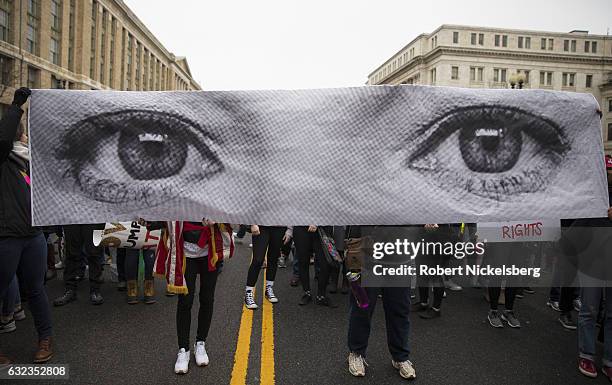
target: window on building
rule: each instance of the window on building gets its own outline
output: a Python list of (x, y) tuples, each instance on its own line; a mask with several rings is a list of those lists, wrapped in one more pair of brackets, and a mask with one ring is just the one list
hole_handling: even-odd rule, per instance
[(607, 141), (612, 141), (612, 123), (608, 123), (607, 137)]
[(459, 32), (453, 32), (453, 42), (454, 44), (458, 44), (459, 42)]
[(494, 82), (499, 83), (504, 83), (506, 82), (507, 74), (507, 69), (495, 68), (494, 71)]
[(569, 52), (569, 40), (565, 39), (567, 40), (564, 40), (564, 50), (565, 52)]
[(585, 83), (585, 87), (588, 88), (592, 88), (593, 75), (591, 74), (587, 74), (586, 76)]
[(499, 47), (501, 43), (501, 36), (499, 34), (495, 34), (494, 37), (494, 46)]
[(576, 40), (571, 40), (570, 49), (571, 52), (576, 52)]
[(525, 48), (527, 49), (531, 49), (531, 37), (525, 37)]
[(49, 52), (50, 56), (49, 60), (54, 64), (59, 65), (60, 63), (60, 45), (59, 41), (55, 38), (51, 37), (49, 44)]
[(26, 42), (26, 48), (28, 52), (38, 56), (38, 48), (40, 17), (39, 19), (40, 11), (40, 5), (39, 0), (28, 0), (28, 8), (27, 10), (28, 14)]
[(477, 43), (477, 34), (475, 33), (471, 33), (471, 38), (470, 40), (472, 45), (476, 45)]
[(91, 26), (90, 49), (90, 78), (95, 80), (96, 63), (95, 65), (97, 42), (98, 42), (97, 35), (97, 23), (98, 5), (97, 1), (92, 1)]
[(74, 57), (75, 35), (75, 0), (70, 0), (69, 19), (69, 25), (68, 48), (68, 69), (72, 71), (74, 70)]
[(27, 84), (28, 88), (32, 89), (39, 88), (39, 82), (40, 72), (37, 68), (29, 66), (28, 65), (27, 80)]
[(133, 40), (132, 36), (128, 33), (127, 42), (127, 58), (126, 62), (127, 76), (127, 90), (131, 90), (132, 68), (132, 54), (133, 46), (132, 48), (133, 43), (132, 40)]
[(13, 61), (12, 59), (6, 56), (0, 55), (0, 83), (5, 86), (13, 86), (13, 79), (11, 78)]
[(529, 49), (531, 48), (531, 37), (527, 37), (519, 36), (518, 39), (518, 48), (522, 48)]
[(518, 39), (518, 48), (523, 48), (524, 43), (524, 39), (522, 36), (519, 36)]
[(528, 85), (529, 83), (530, 85), (530, 70), (523, 69), (519, 69), (517, 72), (517, 74), (521, 73), (524, 74), (524, 84)]
[(51, 3), (51, 27), (56, 30), (59, 31), (61, 30), (61, 17), (62, 11), (61, 4), (59, 0), (52, 0)]
[(608, 104), (609, 102), (608, 108), (608, 112), (612, 112), (612, 98), (611, 98), (609, 99), (608, 100)]
[(483, 44), (484, 46), (484, 33), (480, 33), (478, 36), (478, 44), (482, 46)]
[(117, 25), (117, 20), (113, 17), (111, 17), (110, 52), (109, 51), (110, 56), (109, 61), (109, 87), (114, 88), (113, 82), (114, 78), (113, 72), (114, 74), (115, 54), (115, 41)]
[(459, 78), (459, 67), (457, 66), (452, 66), (451, 69), (451, 79), (456, 80), (460, 79)]
[(553, 72), (541, 72), (540, 75), (540, 84), (543, 85), (548, 86), (552, 86), (553, 78)]
[(470, 67), (470, 81), (473, 82), (483, 82), (483, 79), (484, 67)]
[(64, 87), (61, 80), (56, 77), (53, 74), (51, 77), (51, 88), (58, 89), (63, 89)]
[(594, 40), (591, 44), (591, 53), (597, 53), (597, 42), (595, 41)]
[(553, 38), (549, 38), (548, 41), (548, 50), (553, 50), (554, 44), (554, 40)]
[(541, 50), (546, 50), (547, 46), (547, 39), (545, 38), (541, 38)]
[(502, 35), (502, 47), (507, 47), (508, 45), (508, 35)]
[(431, 69), (430, 74), (432, 84), (435, 84), (436, 80), (436, 68), (432, 68), (434, 69)]
[(565, 87), (575, 87), (575, 73), (563, 73), (562, 76), (562, 85)]
[(585, 53), (589, 53), (590, 51), (590, 43), (592, 42), (588, 41), (585, 41), (584, 44), (584, 51)]
[(6, 0), (2, 0), (0, 3), (0, 40), (7, 42), (9, 42), (10, 36), (9, 37), (10, 27), (10, 20), (11, 2)]

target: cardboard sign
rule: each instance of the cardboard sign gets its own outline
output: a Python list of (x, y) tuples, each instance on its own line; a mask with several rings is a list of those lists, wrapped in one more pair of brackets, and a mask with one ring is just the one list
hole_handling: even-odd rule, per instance
[(500, 222), (493, 222), (477, 223), (477, 229), (478, 239), (487, 242), (532, 242), (555, 241), (559, 239), (561, 234), (560, 220), (530, 220), (526, 221)]

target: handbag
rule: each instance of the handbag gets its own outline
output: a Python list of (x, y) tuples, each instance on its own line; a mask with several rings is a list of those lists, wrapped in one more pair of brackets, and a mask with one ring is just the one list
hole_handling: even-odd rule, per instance
[(364, 265), (364, 261), (368, 254), (371, 255), (373, 244), (372, 238), (368, 236), (350, 237), (352, 229), (348, 228), (346, 234), (350, 236), (345, 241), (345, 246), (344, 263), (349, 271), (361, 271)]
[(333, 265), (335, 263), (342, 263), (343, 259), (342, 257), (336, 248), (335, 244), (334, 239), (326, 234), (319, 226), (317, 229), (321, 242), (324, 256), (326, 260), (329, 265)]

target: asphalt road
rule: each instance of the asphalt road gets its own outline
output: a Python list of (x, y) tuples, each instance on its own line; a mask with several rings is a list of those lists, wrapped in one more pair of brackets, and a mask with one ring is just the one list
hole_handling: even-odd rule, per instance
[[(348, 373), (346, 340), (348, 315), (348, 297), (338, 293), (332, 296), (340, 306), (334, 310), (314, 305), (303, 307), (297, 305), (302, 290), (288, 286), (292, 269), (279, 269), (275, 286), (279, 304), (262, 306), (262, 295), (256, 295), (260, 308), (254, 312), (243, 309), (243, 294), (250, 255), (249, 246), (239, 246), (237, 255), (226, 264), (217, 286), (214, 318), (207, 344), (211, 364), (204, 368), (196, 367), (192, 356), (189, 374), (179, 376), (172, 373), (177, 351), (175, 325), (176, 298), (163, 296), (164, 282), (157, 281), (158, 303), (153, 305), (127, 305), (123, 294), (116, 291), (114, 282), (103, 286), (104, 306), (91, 306), (88, 301), (88, 283), (81, 283), (78, 301), (61, 308), (53, 308), (55, 356), (50, 363), (70, 365), (70, 381), (18, 381), (14, 383), (85, 384), (286, 384), (290, 385), (357, 384), (400, 384), (405, 382), (391, 366), (387, 348), (382, 306), (377, 306), (367, 359), (369, 365), (365, 378), (354, 378)], [(595, 380), (587, 379), (577, 371), (577, 334), (563, 329), (555, 318), (559, 315), (547, 308), (545, 289), (518, 301), (516, 308), (523, 325), (521, 329), (492, 329), (486, 321), (487, 305), (480, 290), (469, 288), (461, 292), (450, 293), (444, 303), (441, 318), (426, 321), (413, 314), (411, 328), (412, 359), (417, 371), (416, 384), (602, 384), (608, 381), (601, 375)], [(18, 323), (17, 332), (0, 335), (1, 349), (20, 363), (29, 363), (35, 348), (35, 336), (32, 318), (28, 312), (28, 319)], [(63, 293), (63, 283), (57, 279), (47, 283), (50, 300)], [(192, 333), (195, 337), (196, 313), (194, 308)], [(263, 280), (261, 275), (257, 290), (260, 294)]]

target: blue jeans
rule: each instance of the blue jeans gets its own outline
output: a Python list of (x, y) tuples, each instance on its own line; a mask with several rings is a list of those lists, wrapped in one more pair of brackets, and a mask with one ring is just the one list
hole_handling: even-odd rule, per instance
[(11, 316), (14, 312), (16, 304), (18, 304), (21, 302), (18, 281), (15, 275), (8, 288), (5, 293), (4, 297), (2, 299), (2, 316), (7, 317)]
[(581, 299), (582, 303), (578, 318), (578, 333), (579, 357), (594, 360), (596, 349), (596, 324), (603, 293), (605, 289), (606, 301), (606, 305), (604, 309), (605, 314), (604, 329), (604, 341), (603, 364), (608, 367), (612, 367), (612, 288), (601, 288), (585, 287), (581, 289)]
[(42, 232), (35, 236), (26, 238), (0, 238), (0, 297), (4, 296), (6, 291), (10, 286), (17, 271), (20, 270), (20, 284), (24, 285), (28, 294), (28, 304), (33, 317), (39, 340), (50, 337), (52, 333), (51, 313), (48, 299), (44, 284), (45, 275), (47, 267), (47, 244)]
[(359, 354), (365, 357), (371, 328), (371, 320), (378, 297), (379, 292), (382, 292), (382, 298), (385, 316), (388, 348), (393, 359), (398, 362), (409, 360), (410, 350), (409, 342), (410, 322), (410, 287), (391, 287), (377, 288), (367, 287), (366, 290), (368, 294), (369, 302), (368, 308), (362, 309), (358, 307), (353, 295), (349, 293), (350, 301), (350, 312), (348, 336), (348, 343), (349, 351)]
[[(138, 269), (140, 250), (136, 249), (125, 249), (125, 276), (126, 280), (138, 280)], [(154, 251), (152, 250), (143, 250), (143, 256), (145, 268), (145, 280), (149, 280), (153, 279), (153, 270), (155, 258)]]

